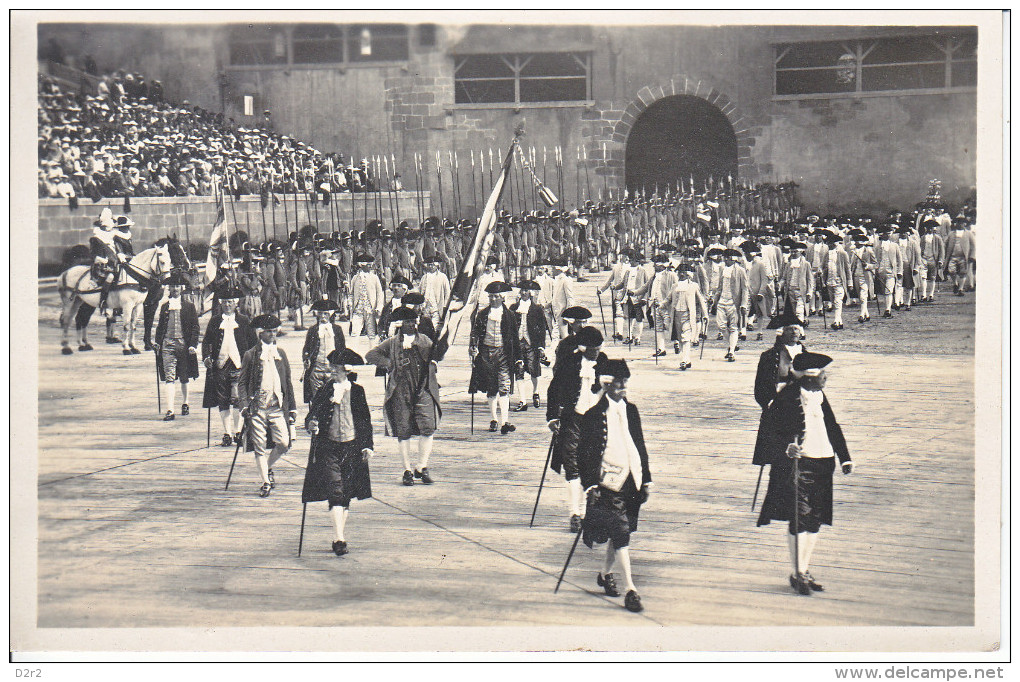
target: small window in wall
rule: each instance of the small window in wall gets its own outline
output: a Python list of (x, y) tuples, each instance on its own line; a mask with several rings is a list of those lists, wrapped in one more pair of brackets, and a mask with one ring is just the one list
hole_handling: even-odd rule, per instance
[(408, 59), (408, 29), (406, 25), (395, 24), (348, 25), (348, 60), (354, 62), (402, 61)]
[(243, 108), (245, 116), (254, 116), (254, 96), (249, 95), (245, 95), (243, 98)]
[(293, 31), (293, 64), (335, 63), (343, 61), (344, 40), (342, 27), (334, 24), (304, 24), (295, 27)]
[(877, 92), (895, 92), (915, 90), (942, 91), (975, 86), (977, 61), (976, 53), (977, 35), (972, 32), (955, 35), (936, 34), (891, 37), (874, 39), (785, 44), (776, 46), (775, 61), (775, 95), (782, 96)]
[(497, 103), (517, 104), (523, 103), (585, 101), (591, 98), (591, 53), (564, 52), (552, 53), (463, 55), (455, 58), (455, 101), (460, 104)]
[(229, 32), (229, 45), (230, 63), (234, 65), (257, 66), (264, 65), (287, 64), (287, 37), (284, 27), (275, 25), (259, 24), (242, 25), (232, 27)]

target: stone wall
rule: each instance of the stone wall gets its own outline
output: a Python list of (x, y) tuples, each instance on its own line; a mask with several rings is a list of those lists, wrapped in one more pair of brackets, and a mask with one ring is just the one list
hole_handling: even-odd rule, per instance
[[(263, 235), (274, 238), (274, 215), (276, 238), (286, 239), (289, 234), (305, 224), (318, 224), (320, 232), (343, 231), (364, 225), (365, 198), (368, 199), (368, 220), (376, 218), (376, 194), (338, 194), (332, 213), (326, 206), (309, 207), (302, 196), (289, 195), (280, 197), (284, 202), (274, 208), (270, 205), (265, 210), (265, 232), (263, 226), (263, 213), (258, 195), (244, 196), (238, 201), (225, 203), (227, 229), (245, 231), (258, 242), (263, 241)], [(146, 197), (131, 199), (130, 217), (137, 224), (131, 229), (135, 247), (147, 247), (162, 236), (173, 235), (194, 245), (206, 245), (217, 213), (213, 197)], [(123, 214), (123, 199), (111, 199), (95, 204), (88, 199), (81, 201), (77, 210), (71, 210), (65, 200), (39, 199), (39, 233), (38, 254), (40, 271), (51, 272), (60, 265), (65, 250), (78, 244), (87, 244), (92, 232), (92, 224), (104, 206), (109, 206), (115, 215)], [(411, 192), (396, 193), (394, 208), (400, 218), (418, 222), (418, 194)], [(382, 207), (381, 218), (390, 229), (394, 226), (390, 216), (390, 195), (381, 192), (378, 196)], [(427, 209), (429, 198), (424, 193), (421, 197)]]
[[(942, 179), (947, 199), (955, 201), (969, 193), (976, 181), (976, 101), (974, 93), (791, 100), (772, 97), (773, 42), (830, 38), (877, 30), (869, 28), (726, 26), (619, 26), (591, 28), (592, 101), (557, 104), (485, 106), (455, 104), (454, 58), (464, 30), (440, 26), (435, 47), (422, 47), (412, 26), (408, 60), (402, 63), (327, 65), (322, 67), (235, 69), (226, 64), (226, 28), (164, 25), (157, 28), (97, 27), (60, 29), (60, 35), (92, 50), (102, 66), (121, 66), (163, 79), (173, 93), (251, 124), (239, 111), (241, 95), (256, 95), (256, 112), (270, 108), (276, 128), (326, 151), (340, 151), (355, 158), (392, 154), (406, 189), (422, 188), (438, 198), (441, 189), (446, 214), (477, 217), (489, 178), (471, 174), (470, 153), (489, 150), (506, 149), (517, 123), (526, 122), (525, 148), (535, 147), (540, 168), (544, 149), (547, 162), (544, 181), (555, 189), (562, 182), (562, 200), (567, 208), (588, 197), (597, 201), (606, 189), (618, 194), (625, 180), (626, 147), (632, 126), (647, 107), (660, 98), (680, 94), (699, 96), (722, 110), (737, 136), (738, 179), (750, 183), (796, 180), (807, 208), (823, 212), (866, 211), (892, 206), (907, 207), (923, 199), (930, 178)], [(511, 53), (520, 48), (519, 40), (494, 26), (488, 48)], [(455, 206), (448, 154), (458, 151), (460, 196)], [(564, 165), (559, 177), (551, 159), (554, 147), (563, 149)], [(415, 153), (420, 154), (424, 165), (420, 181), (415, 172)], [(436, 175), (436, 150), (443, 166), (442, 187)], [(520, 191), (508, 198), (520, 209)]]

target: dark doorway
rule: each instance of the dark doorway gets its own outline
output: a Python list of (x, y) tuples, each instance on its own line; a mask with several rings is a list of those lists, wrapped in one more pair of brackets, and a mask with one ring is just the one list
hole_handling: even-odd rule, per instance
[(675, 189), (681, 178), (686, 191), (693, 176), (696, 189), (702, 190), (711, 177), (717, 187), (719, 181), (730, 176), (737, 180), (737, 143), (734, 131), (726, 116), (715, 106), (697, 96), (682, 95), (663, 98), (655, 102), (641, 114), (631, 129), (626, 148), (626, 184), (631, 193), (644, 189), (647, 194), (659, 187), (661, 192), (667, 186)]

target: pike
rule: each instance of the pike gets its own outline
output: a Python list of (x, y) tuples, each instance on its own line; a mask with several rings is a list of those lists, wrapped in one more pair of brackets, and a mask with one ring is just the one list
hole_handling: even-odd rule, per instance
[[(533, 145), (530, 149), (530, 167), (528, 167), (533, 177), (534, 177), (534, 170), (536, 166), (536, 150)], [(538, 204), (537, 190), (538, 188), (536, 183), (533, 183), (532, 188), (532, 204), (533, 210), (537, 210)]]
[(385, 174), (388, 181), (387, 196), (390, 212), (391, 222), (395, 228), (397, 224), (397, 217), (393, 194), (393, 176), (390, 168), (389, 159), (385, 156), (383, 156), (383, 166), (385, 170)]
[(416, 205), (419, 217), (419, 226), (423, 225), (425, 218), (422, 194), (422, 189), (421, 160), (418, 152), (414, 152), (413, 157), (415, 173)]
[(397, 169), (395, 158), (395, 154), (391, 153), (390, 158), (392, 169), (392, 173), (390, 176), (390, 180), (392, 192), (393, 210), (394, 217), (393, 219), (395, 224), (399, 221), (401, 215), (398, 191), (399, 191), (396, 185)]
[(472, 211), (473, 213), (477, 211), (477, 200), (475, 182), (475, 162), (473, 149), (470, 150), (471, 170), (471, 182), (472, 204)]
[(440, 217), (444, 219), (446, 215), (444, 207), (443, 188), (441, 166), (441, 156), (438, 150), (435, 152), (437, 171), (437, 178), (439, 189)]
[[(603, 162), (608, 170), (608, 162), (609, 160), (607, 150), (607, 144), (603, 141), (602, 148), (603, 158)], [(604, 177), (604, 189), (607, 196), (609, 196), (610, 192), (608, 181), (608, 173), (602, 177)]]
[(460, 214), (462, 203), (462, 197), (460, 185), (459, 160), (457, 152), (453, 150), (452, 155), (451, 167), (452, 185), (454, 189), (456, 204), (455, 216), (459, 220), (461, 216)]
[(586, 147), (582, 145), (582, 149), (584, 161), (585, 175), (587, 195), (587, 198), (590, 202), (591, 198), (591, 194), (590, 175), (588, 164), (588, 160)]

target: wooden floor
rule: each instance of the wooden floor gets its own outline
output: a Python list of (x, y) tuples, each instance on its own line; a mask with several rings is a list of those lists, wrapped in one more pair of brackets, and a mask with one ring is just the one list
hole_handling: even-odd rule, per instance
[[(543, 408), (515, 415), (516, 434), (489, 434), (484, 399), (477, 401), (471, 435), (466, 350), (459, 339), (440, 371), (445, 410), (430, 467), (437, 484), (404, 488), (396, 442), (381, 435), (382, 380), (362, 372), (376, 427), (377, 455), (372, 464), (374, 499), (353, 503), (347, 533), (352, 553), (339, 559), (330, 552), (332, 533), (325, 503), (309, 505), (302, 558), (296, 557), (301, 511), (300, 493), (309, 439), (303, 434), (276, 471), (277, 490), (261, 500), (253, 460), (241, 454), (229, 492), (223, 490), (234, 449), (217, 446), (218, 418), (213, 416), (213, 447), (206, 448), (206, 412), (196, 406), (191, 416), (164, 424), (157, 412), (152, 354), (124, 358), (118, 347), (97, 343), (95, 352), (60, 356), (50, 294), (40, 295), (38, 506), (38, 627), (100, 627), (570, 625), (913, 625), (963, 626), (974, 624), (974, 390), (972, 346), (940, 347), (924, 354), (895, 352), (913, 342), (909, 320), (937, 329), (940, 317), (973, 330), (973, 300), (949, 297), (861, 332), (849, 310), (845, 332), (810, 329), (809, 347), (835, 355), (826, 392), (846, 433), (857, 468), (854, 476), (835, 475), (835, 527), (823, 529), (810, 570), (827, 590), (808, 599), (789, 589), (785, 523), (757, 529), (750, 506), (758, 470), (750, 462), (759, 411), (751, 395), (757, 357), (768, 341), (748, 341), (730, 364), (714, 339), (691, 371), (679, 372), (673, 351), (657, 365), (652, 361), (650, 332), (639, 350), (607, 345), (608, 354), (631, 359), (630, 398), (641, 410), (656, 485), (632, 544), (633, 571), (647, 609), (637, 616), (623, 609), (622, 600), (604, 597), (593, 581), (603, 554), (580, 545), (559, 594), (552, 591), (570, 545), (563, 478), (549, 473), (534, 528), (527, 527), (548, 445)], [(296, 368), (303, 336), (292, 331), (280, 341)], [(593, 283), (579, 285), (582, 302), (596, 308)], [(201, 405), (200, 381), (190, 405)]]

